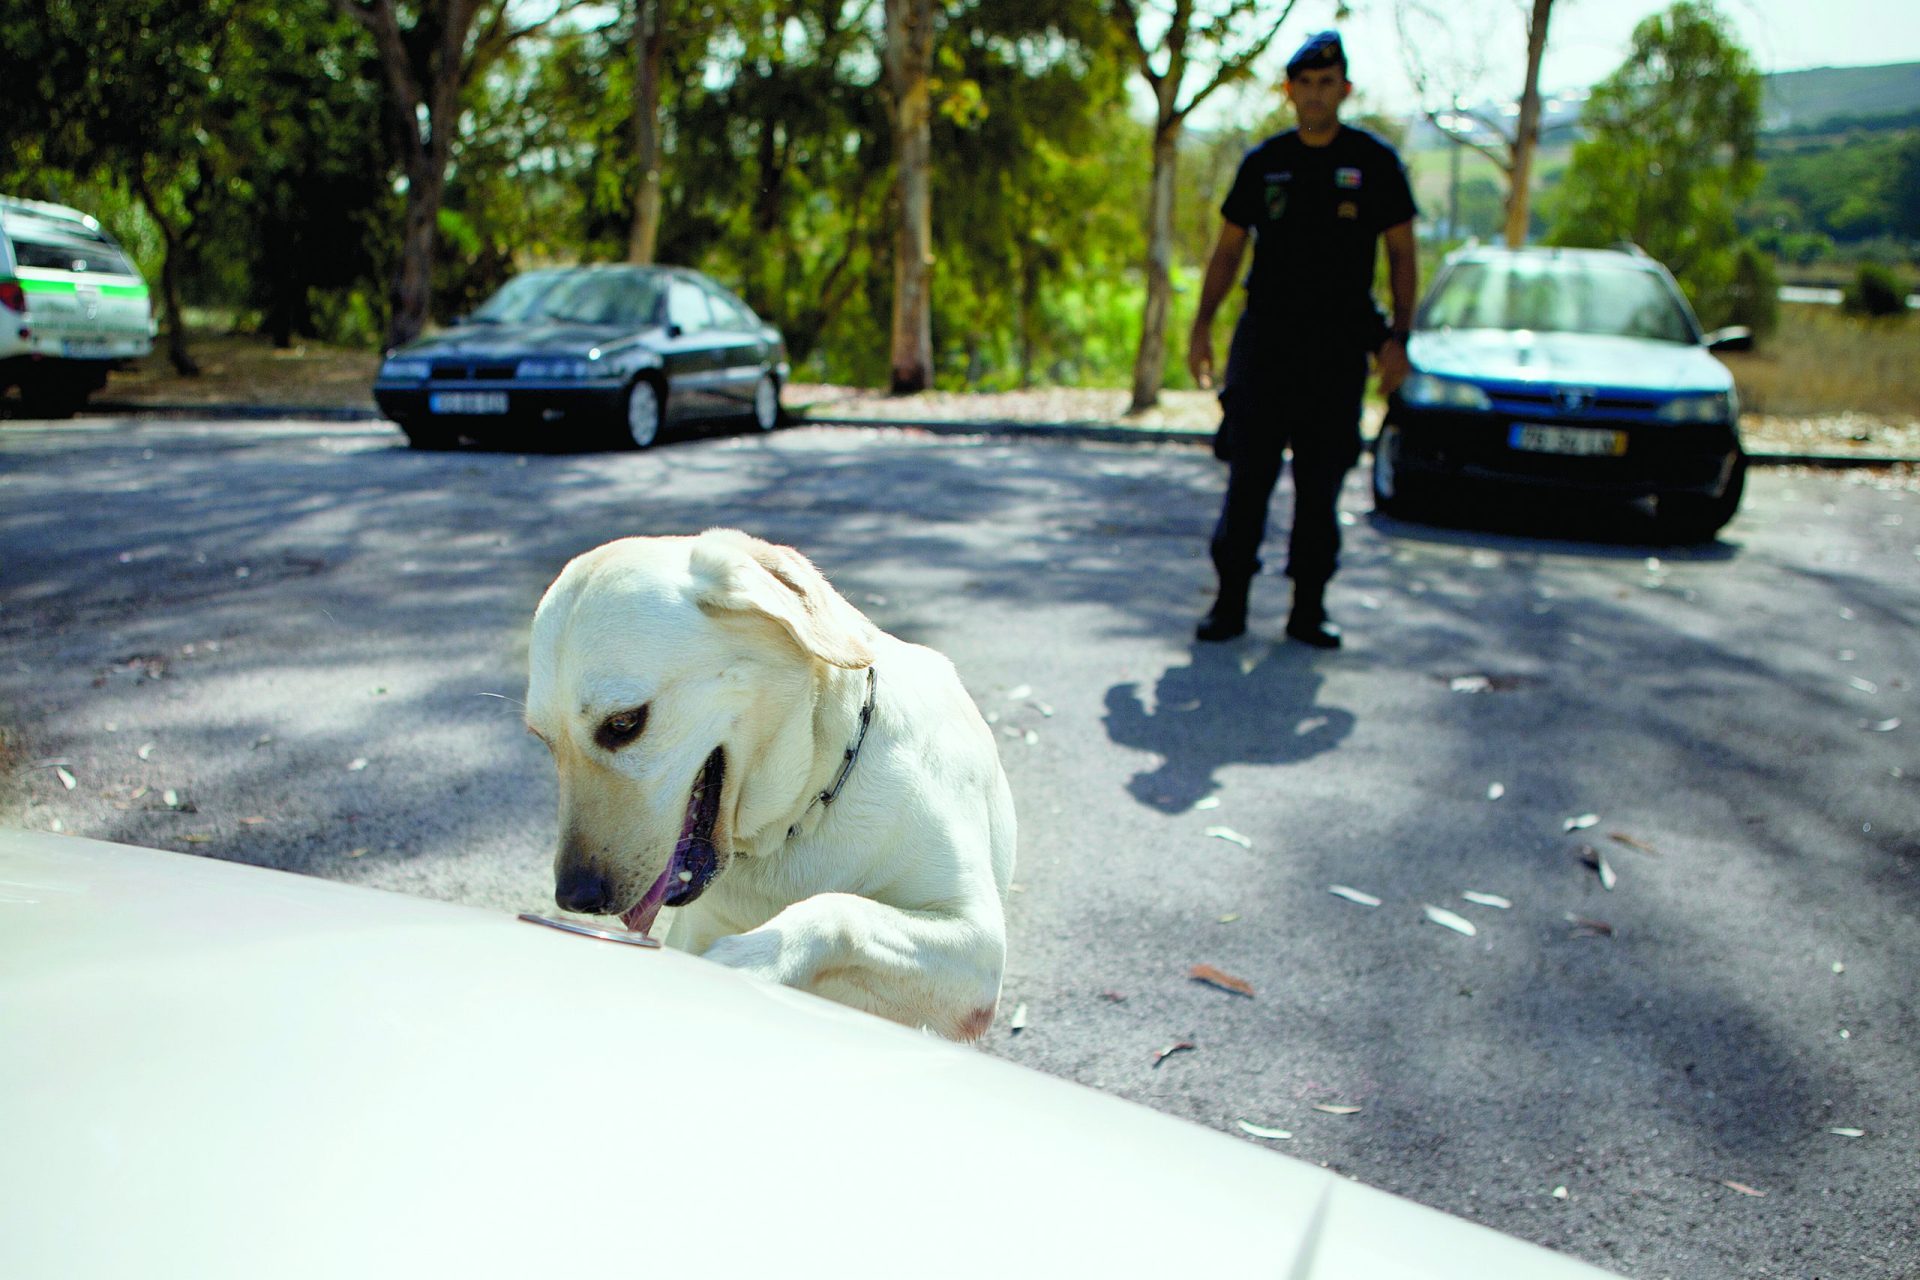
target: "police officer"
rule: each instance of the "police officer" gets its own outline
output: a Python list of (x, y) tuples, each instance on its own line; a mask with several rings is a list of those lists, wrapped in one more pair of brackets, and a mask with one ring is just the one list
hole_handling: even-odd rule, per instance
[[(1249, 238), (1254, 244), (1245, 307), (1234, 332), (1220, 398), (1223, 412), (1214, 452), (1230, 465), (1227, 491), (1209, 549), (1220, 580), (1218, 598), (1195, 632), (1202, 641), (1228, 640), (1245, 632), (1249, 584), (1258, 571), (1269, 502), (1289, 445), (1292, 449), (1295, 505), (1287, 571), (1295, 592), (1286, 635), (1317, 648), (1338, 648), (1340, 632), (1326, 619), (1324, 591), (1337, 566), (1340, 539), (1336, 503), (1346, 473), (1358, 459), (1360, 410), (1370, 351), (1375, 354), (1382, 393), (1391, 394), (1407, 374), (1406, 341), (1416, 294), (1415, 204), (1395, 149), (1369, 132), (1341, 124), (1338, 111), (1352, 89), (1340, 35), (1329, 30), (1310, 36), (1287, 64), (1285, 87), (1298, 127), (1269, 138), (1248, 153), (1222, 206), (1223, 225), (1209, 263), (1190, 338), (1189, 367), (1200, 387), (1213, 385), (1212, 320), (1238, 274)], [(1387, 249), (1393, 318), (1384, 322), (1371, 296), (1380, 241)]]

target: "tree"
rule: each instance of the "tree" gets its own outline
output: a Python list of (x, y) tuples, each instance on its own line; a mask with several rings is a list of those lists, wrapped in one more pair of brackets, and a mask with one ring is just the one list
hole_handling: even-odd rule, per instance
[(931, 149), (933, 52), (937, 6), (935, 0), (885, 0), (884, 66), (896, 170), (896, 212), (893, 301), (890, 349), (890, 392), (897, 395), (922, 391), (932, 384), (931, 293), (933, 254), (931, 223)]
[[(1463, 76), (1456, 67), (1451, 75), (1430, 52), (1444, 42), (1444, 33), (1456, 30), (1462, 18), (1457, 9), (1442, 12), (1418, 0), (1402, 0), (1395, 11), (1403, 53), (1426, 119), (1459, 146), (1468, 146), (1490, 159), (1508, 179), (1503, 238), (1513, 248), (1526, 243), (1530, 226), (1533, 159), (1538, 147), (1542, 106), (1539, 85), (1553, 0), (1528, 0), (1526, 71), (1511, 133), (1502, 121), (1477, 110), (1462, 108), (1452, 87), (1478, 77), (1481, 66)], [(1475, 46), (1484, 50), (1488, 42), (1476, 39)]]
[(406, 343), (424, 329), (428, 316), (439, 220), (461, 124), (459, 120), (469, 85), (519, 40), (542, 31), (577, 4), (577, 0), (554, 0), (546, 15), (527, 25), (515, 26), (508, 20), (513, 0), (423, 0), (403, 7), (399, 0), (334, 0), (342, 10), (373, 34), (391, 99), (393, 125), (399, 141), (406, 188), (399, 263), (394, 282), (387, 345)]
[(1707, 0), (1682, 0), (1666, 12), (1648, 17), (1636, 27), (1626, 63), (1592, 90), (1584, 122), (1586, 137), (1577, 145), (1560, 190), (1550, 240), (1554, 244), (1595, 246), (1625, 241), (1636, 243), (1669, 267), (1710, 326), (1736, 319), (1733, 288), (1740, 238), (1734, 212), (1761, 176), (1755, 156), (1761, 82), (1747, 53), (1735, 43), (1722, 17)]
[[(1113, 16), (1152, 92), (1155, 104), (1151, 183), (1146, 220), (1146, 298), (1128, 413), (1140, 412), (1157, 405), (1165, 370), (1167, 324), (1172, 294), (1171, 267), (1178, 151), (1183, 128), (1192, 111), (1224, 86), (1246, 79), (1292, 11), (1294, 0), (1284, 0), (1270, 21), (1259, 17), (1273, 8), (1262, 0), (1220, 0), (1209, 8), (1204, 0), (1173, 0), (1170, 15), (1152, 9), (1148, 18), (1134, 0), (1113, 0)], [(1203, 78), (1199, 88), (1182, 101), (1187, 76), (1197, 71)], [(1252, 35), (1236, 37), (1236, 32), (1256, 22)]]

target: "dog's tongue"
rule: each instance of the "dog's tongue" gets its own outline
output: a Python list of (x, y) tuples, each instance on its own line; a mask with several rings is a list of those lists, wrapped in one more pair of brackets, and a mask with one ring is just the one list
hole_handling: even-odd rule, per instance
[(670, 859), (667, 867), (638, 903), (622, 914), (621, 918), (627, 929), (644, 935), (648, 935), (667, 895), (676, 881), (679, 860), (675, 859)]

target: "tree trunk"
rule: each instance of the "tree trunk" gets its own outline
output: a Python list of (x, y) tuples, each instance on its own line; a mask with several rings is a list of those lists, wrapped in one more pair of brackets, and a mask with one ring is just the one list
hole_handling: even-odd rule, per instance
[(664, 42), (659, 0), (635, 0), (634, 74), (631, 132), (637, 178), (627, 258), (628, 263), (647, 265), (655, 261), (661, 214), (660, 164), (661, 156), (659, 111), (660, 103), (660, 76)]
[(927, 389), (932, 383), (931, 302), (931, 78), (935, 0), (886, 0), (886, 67), (896, 156), (897, 223), (895, 241), (895, 282), (891, 336), (890, 394), (909, 394)]
[(406, 195), (400, 259), (393, 288), (394, 309), (385, 342), (389, 349), (413, 340), (424, 330), (430, 310), (432, 269), (437, 243), (437, 223), (445, 188), (445, 162), (436, 163), (430, 153), (409, 166), (409, 183)]
[(1170, 273), (1174, 237), (1173, 220), (1178, 146), (1182, 125), (1179, 119), (1161, 123), (1155, 131), (1148, 223), (1147, 288), (1140, 345), (1135, 362), (1132, 395), (1127, 413), (1138, 413), (1157, 406), (1164, 376), (1167, 325), (1172, 293)]
[(1526, 243), (1530, 223), (1530, 192), (1532, 164), (1538, 141), (1541, 106), (1538, 82), (1547, 35), (1552, 0), (1533, 0), (1528, 32), (1528, 55), (1525, 85), (1520, 101), (1514, 144), (1504, 241), (1509, 247), (1518, 248)]
[(142, 173), (134, 177), (135, 190), (148, 214), (162, 235), (161, 291), (162, 315), (165, 325), (168, 360), (180, 376), (197, 376), (202, 372), (189, 350), (179, 283), (179, 259), (184, 250), (184, 234), (163, 212), (156, 195)]

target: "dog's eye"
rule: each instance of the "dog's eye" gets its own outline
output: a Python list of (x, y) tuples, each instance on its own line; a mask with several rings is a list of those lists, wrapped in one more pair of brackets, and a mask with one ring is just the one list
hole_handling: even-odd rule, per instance
[(641, 734), (646, 722), (648, 709), (645, 705), (609, 715), (596, 730), (595, 741), (604, 751), (617, 751), (629, 744)]

